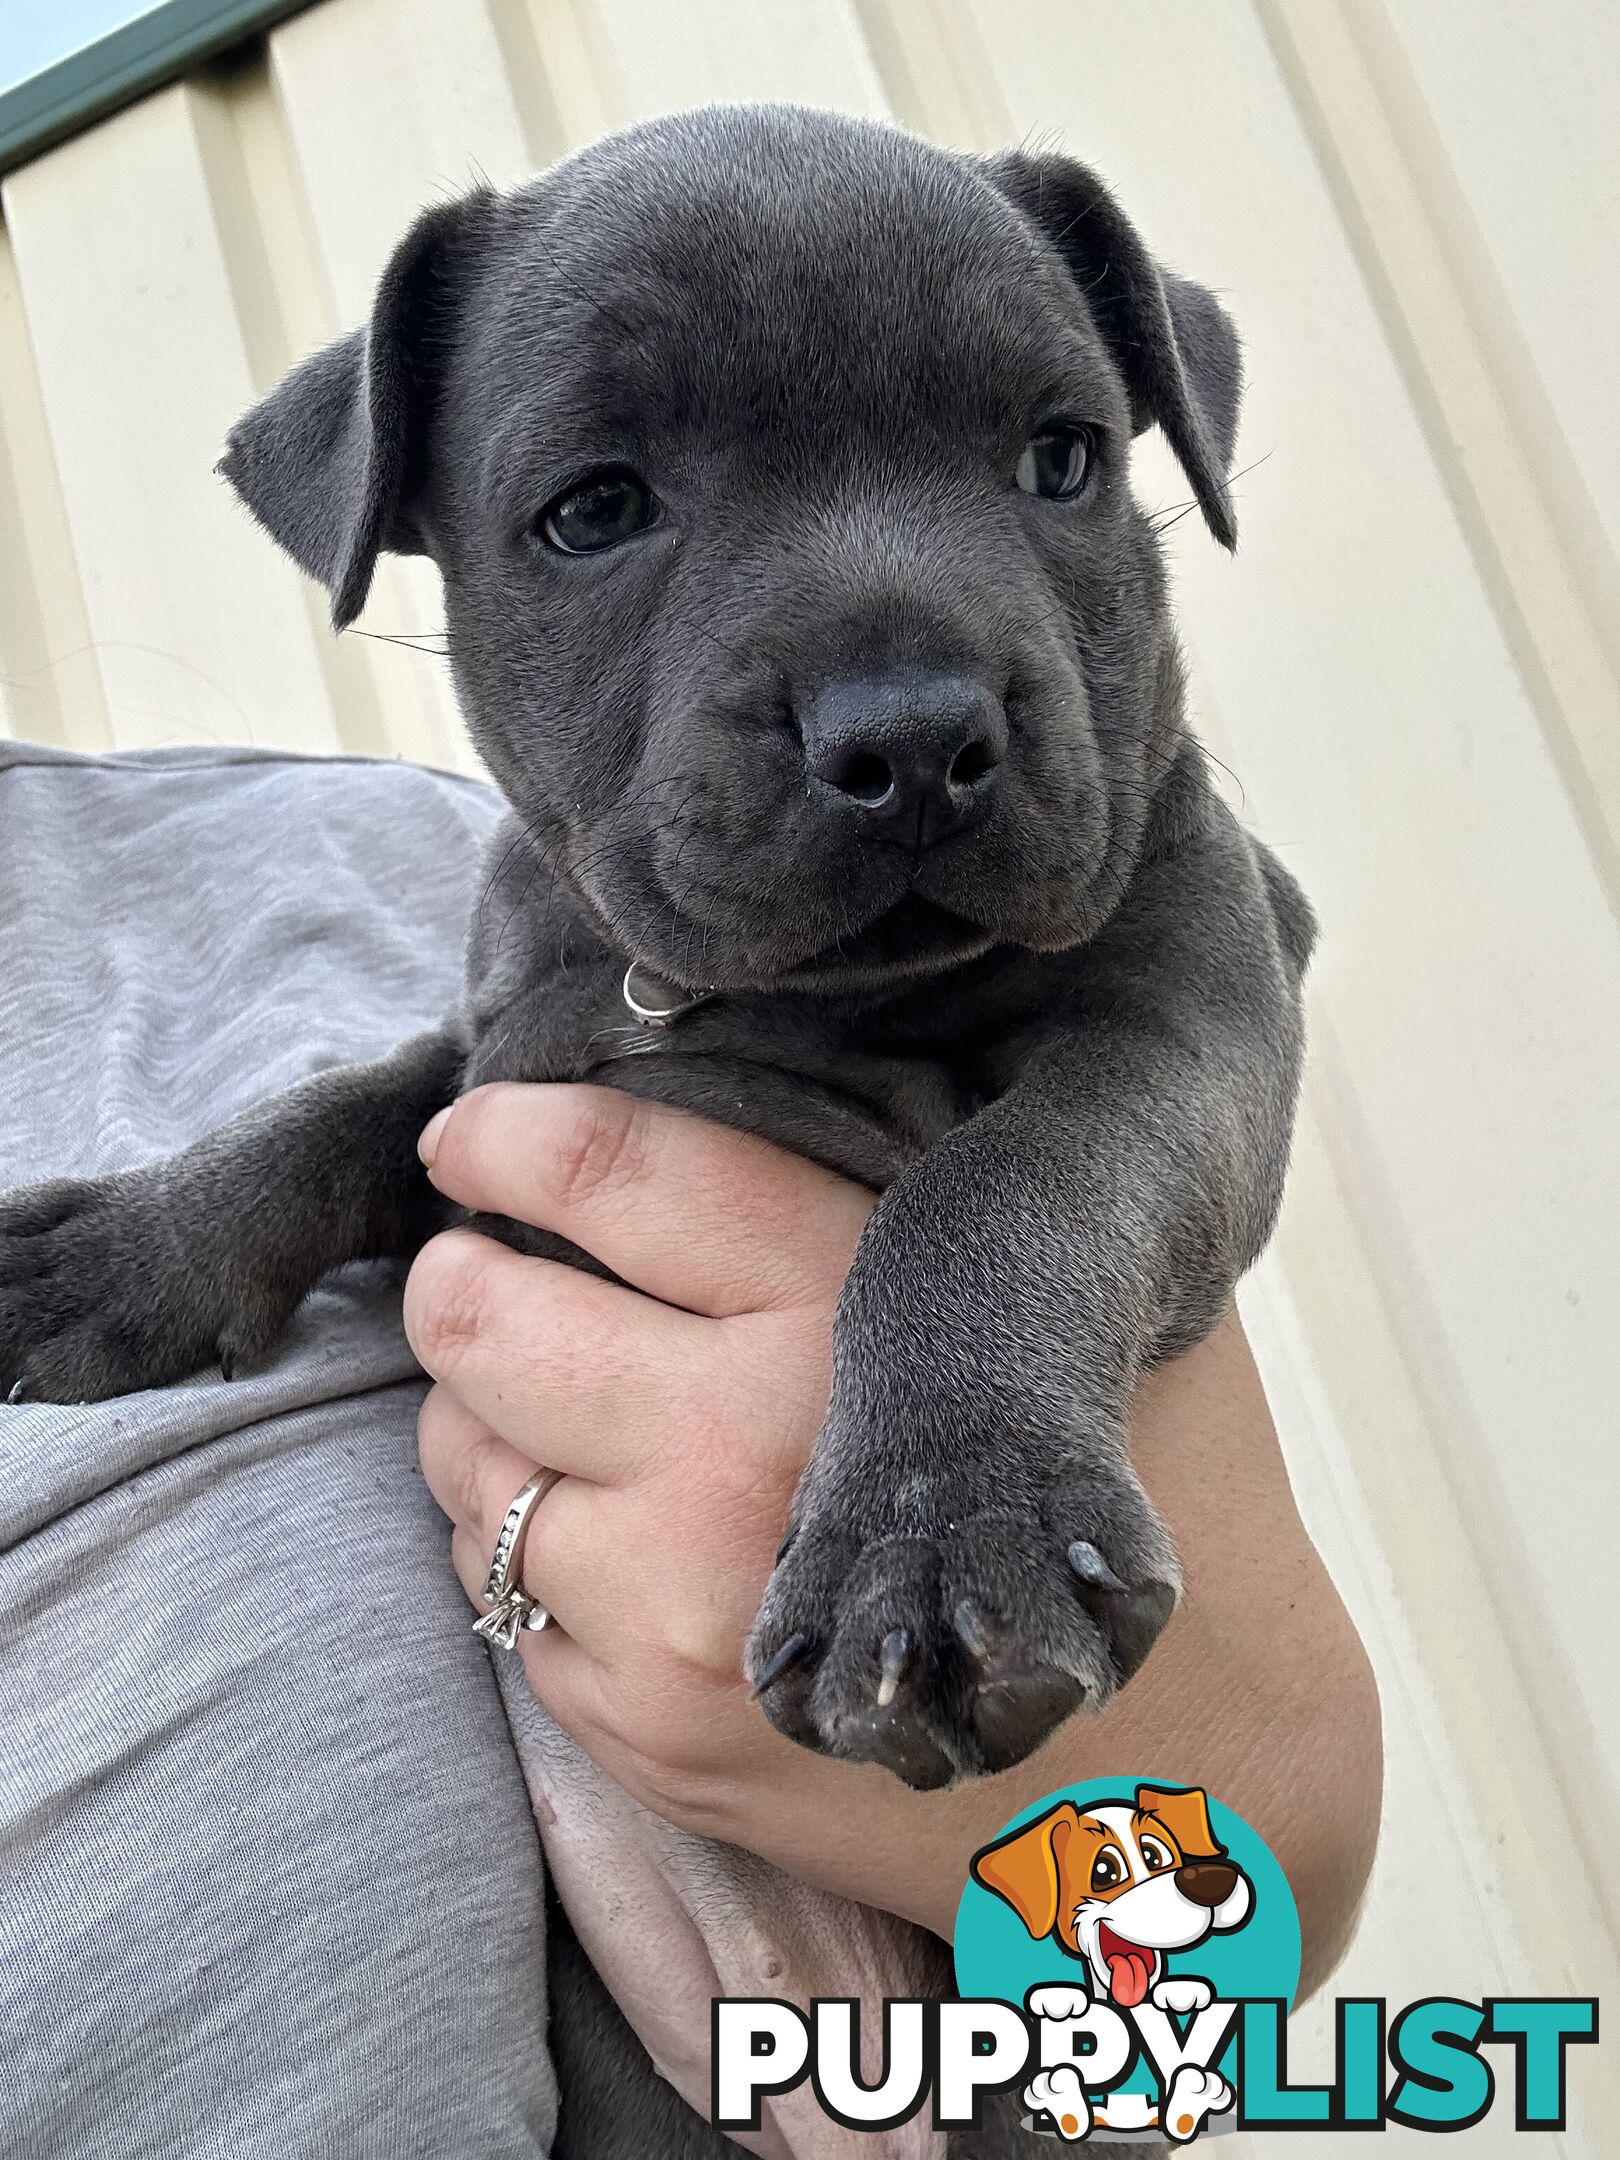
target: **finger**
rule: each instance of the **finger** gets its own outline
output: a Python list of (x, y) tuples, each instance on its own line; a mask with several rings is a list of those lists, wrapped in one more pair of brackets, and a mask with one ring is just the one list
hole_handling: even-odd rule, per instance
[(517, 1493), (540, 1466), (490, 1430), (443, 1385), (429, 1389), (418, 1415), (418, 1451), (425, 1482), (437, 1505), (457, 1528), (464, 1530), (483, 1552), (486, 1573), (499, 1525)]
[[(479, 1534), (459, 1524), (452, 1531), (451, 1554), (455, 1571), (470, 1602), (480, 1612), (484, 1611), (483, 1587), (488, 1575), (490, 1560), (489, 1550), (481, 1544)], [(565, 1624), (547, 1601), (531, 1584), (525, 1574), (523, 1588), (544, 1606), (550, 1616), (550, 1624), (543, 1630), (530, 1632), (526, 1640), (538, 1640), (539, 1634), (560, 1636), (566, 1632)]]
[(524, 1256), (470, 1231), (454, 1229), (428, 1242), (412, 1267), (403, 1299), (406, 1332), (417, 1358), (435, 1379), (449, 1383), (470, 1412), (519, 1451), (569, 1474), (609, 1483), (625, 1482), (679, 1419), (710, 1414), (716, 1382), (714, 1347), (695, 1318), (561, 1264)]
[[(593, 1656), (578, 1643), (554, 1615), (553, 1624), (539, 1632), (519, 1635), (519, 1645), (532, 1689), (540, 1701), (577, 1741), (591, 1746), (607, 1735), (613, 1724), (603, 1671)], [(471, 1603), (481, 1607), (481, 1589), (488, 1563), (469, 1533), (459, 1528), (452, 1535), (451, 1555), (455, 1571)]]
[[(544, 1493), (531, 1516), (520, 1558), (518, 1585), (547, 1612), (555, 1626), (594, 1657), (605, 1658), (616, 1648), (615, 1601), (602, 1595), (600, 1554), (594, 1554), (589, 1535), (592, 1513), (589, 1489), (568, 1478)], [(486, 1609), (483, 1594), (502, 1514), (478, 1522), (455, 1520), (452, 1535), (452, 1557), (464, 1590), (479, 1613)]]
[(822, 1300), (841, 1283), (873, 1199), (864, 1189), (751, 1137), (674, 1109), (604, 1089), (581, 1086), (497, 1084), (464, 1095), (426, 1129), (422, 1146), (433, 1184), (467, 1206), (506, 1215), (569, 1238), (625, 1281), (672, 1305), (712, 1316), (730, 1316)]
[[(426, 1484), (453, 1526), (458, 1571), (471, 1599), (482, 1609), (482, 1592), (504, 1517), (538, 1465), (487, 1428), (447, 1387), (430, 1389), (418, 1418), (418, 1446)], [(622, 1612), (624, 1584), (616, 1579), (618, 1554), (604, 1548), (600, 1493), (578, 1478), (566, 1477), (542, 1494), (530, 1515), (520, 1551), (518, 1583), (576, 1638), (600, 1654), (612, 1649)]]
[[(642, 1804), (659, 1809), (667, 1779), (649, 1775), (648, 1740), (656, 1743), (660, 1735), (647, 1732), (645, 1709), (597, 1652), (559, 1620), (538, 1633), (520, 1633), (517, 1644), (530, 1690), (553, 1719), (586, 1751), (597, 1765)], [(469, 1599), (479, 1605), (485, 1563), (467, 1533), (457, 1530), (452, 1539), (452, 1559)], [(695, 1726), (682, 1712), (681, 1736), (694, 1732), (701, 1746), (704, 1725), (723, 1715), (729, 1729), (731, 1717), (710, 1704), (695, 1706)], [(788, 1749), (760, 1719), (757, 1744)], [(734, 1785), (737, 1767), (735, 1747), (728, 1748), (725, 1785)]]

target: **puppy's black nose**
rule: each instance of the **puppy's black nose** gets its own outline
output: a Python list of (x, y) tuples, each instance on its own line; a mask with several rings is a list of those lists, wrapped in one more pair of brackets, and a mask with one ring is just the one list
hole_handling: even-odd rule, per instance
[(994, 792), (1007, 744), (1007, 724), (1002, 704), (983, 685), (965, 676), (919, 670), (868, 678), (836, 680), (822, 688), (799, 717), (807, 765), (814, 786), (842, 810), (859, 817), (866, 829), (923, 850), (980, 815)]
[(1236, 1867), (1224, 1861), (1197, 1861), (1184, 1864), (1175, 1871), (1175, 1884), (1192, 1903), (1211, 1909), (1220, 1905), (1231, 1895), (1237, 1884), (1238, 1872)]

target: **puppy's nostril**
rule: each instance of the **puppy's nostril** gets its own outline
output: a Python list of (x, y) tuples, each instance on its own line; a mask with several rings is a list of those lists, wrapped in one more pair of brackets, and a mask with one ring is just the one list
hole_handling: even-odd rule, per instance
[(895, 785), (893, 770), (885, 759), (875, 753), (858, 750), (847, 758), (833, 777), (833, 783), (841, 792), (868, 807), (877, 807), (887, 801)]
[(989, 742), (981, 738), (967, 744), (957, 753), (948, 770), (948, 782), (954, 788), (968, 789), (987, 776), (995, 767), (997, 760)]

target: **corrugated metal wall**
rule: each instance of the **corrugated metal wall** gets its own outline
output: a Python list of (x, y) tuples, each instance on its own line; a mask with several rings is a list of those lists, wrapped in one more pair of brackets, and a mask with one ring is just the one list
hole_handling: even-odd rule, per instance
[[(1172, 534), (1203, 733), (1242, 780), (1247, 814), (1308, 883), (1325, 920), (1309, 1091), (1285, 1228), (1245, 1301), (1304, 1502), (1372, 1642), (1384, 1679), (1392, 1750), (1388, 1832), (1367, 1922), (1343, 1984), (1390, 1996), (1614, 1988), (1620, 1517), (1620, 938), (1620, 444), (1613, 373), (1620, 342), (1620, 14), (1583, 0), (789, 0), (327, 0), (239, 61), (154, 95), (8, 179), (0, 251), (0, 728), (83, 747), (220, 739), (467, 762), (440, 659), (428, 651), (329, 635), (320, 600), (253, 530), (210, 471), (230, 419), (306, 348), (360, 319), (387, 248), (417, 208), (481, 175), (506, 183), (612, 124), (710, 98), (785, 97), (884, 113), (964, 147), (1054, 136), (1104, 168), (1166, 258), (1225, 291), (1247, 336), (1252, 386), (1239, 457), (1244, 550), (1234, 566), (1185, 521)], [(414, 639), (437, 623), (431, 572), (390, 564), (363, 627)], [(1613, 2070), (1587, 2050), (1579, 2079), (1597, 2117), (1620, 2108)], [(1139, 489), (1157, 503), (1185, 493), (1155, 445), (1141, 446)]]

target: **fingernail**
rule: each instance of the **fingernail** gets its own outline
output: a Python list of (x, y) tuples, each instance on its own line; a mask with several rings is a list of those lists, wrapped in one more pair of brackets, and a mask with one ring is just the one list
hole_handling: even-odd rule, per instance
[(422, 1131), (417, 1144), (417, 1150), (420, 1158), (427, 1167), (432, 1167), (445, 1124), (450, 1114), (450, 1107), (448, 1106), (434, 1115)]

